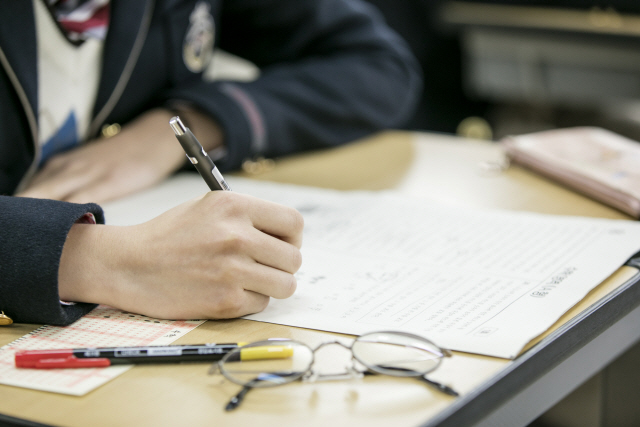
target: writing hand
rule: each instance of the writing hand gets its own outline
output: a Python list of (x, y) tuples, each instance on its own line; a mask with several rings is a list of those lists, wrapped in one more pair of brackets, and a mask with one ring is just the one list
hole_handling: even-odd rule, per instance
[(266, 307), (270, 298), (288, 298), (296, 289), (295, 273), (301, 265), (302, 216), (294, 209), (233, 192), (216, 191), (185, 203), (144, 224), (126, 227), (77, 224), (73, 226), (63, 250), (59, 273), (59, 293), (62, 300), (101, 303), (149, 316), (169, 319), (232, 318), (260, 311)]

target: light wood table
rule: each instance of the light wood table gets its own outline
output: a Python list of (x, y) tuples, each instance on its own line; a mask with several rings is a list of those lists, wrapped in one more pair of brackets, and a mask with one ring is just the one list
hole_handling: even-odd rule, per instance
[[(462, 394), (457, 398), (445, 396), (417, 381), (376, 376), (358, 380), (312, 383), (296, 383), (281, 387), (252, 391), (238, 410), (226, 414), (222, 407), (240, 388), (217, 376), (207, 376), (207, 364), (138, 366), (81, 398), (0, 385), (0, 413), (40, 423), (69, 426), (206, 426), (282, 425), (328, 426), (380, 425), (407, 426), (525, 425), (639, 339), (632, 333), (625, 334), (622, 345), (615, 340), (609, 342), (615, 349), (597, 357), (589, 366), (582, 366), (579, 375), (565, 368), (562, 385), (547, 384), (542, 393), (538, 389), (547, 376), (558, 377), (554, 371), (608, 331), (639, 317), (640, 292), (635, 284), (638, 269), (623, 266), (614, 276), (598, 287), (544, 336), (541, 341), (514, 361), (456, 352), (431, 377), (451, 385)], [(294, 156), (277, 161), (275, 168), (253, 178), (341, 189), (380, 189), (395, 188), (407, 194), (453, 203), (462, 207), (500, 208), (612, 218), (627, 218), (621, 214), (516, 167), (502, 172), (488, 172), (481, 166), (486, 162), (500, 161), (502, 154), (495, 144), (440, 135), (403, 132), (389, 132), (336, 149)], [(288, 337), (313, 345), (332, 338), (334, 334), (239, 319), (207, 322), (175, 343), (250, 341), (273, 337)], [(40, 325), (15, 324), (7, 328), (0, 328), (0, 344), (6, 344)], [(349, 355), (337, 350), (318, 353), (318, 359), (328, 358), (338, 370), (349, 362)], [(523, 405), (519, 399), (529, 399), (532, 403)], [(531, 400), (531, 389), (538, 400)]]

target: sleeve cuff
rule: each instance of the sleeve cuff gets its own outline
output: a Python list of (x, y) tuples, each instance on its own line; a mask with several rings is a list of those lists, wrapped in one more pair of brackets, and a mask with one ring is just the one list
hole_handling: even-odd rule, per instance
[(71, 305), (61, 304), (58, 292), (58, 275), (60, 256), (70, 228), (77, 222), (83, 223), (88, 222), (104, 223), (104, 218), (101, 208), (94, 204), (76, 204), (44, 199), (35, 199), (18, 197), (0, 196), (0, 237), (3, 242), (2, 249), (3, 261), (0, 265), (0, 296), (0, 308), (16, 322), (23, 323), (37, 323), (59, 325), (68, 325), (94, 308), (96, 304), (77, 303)]

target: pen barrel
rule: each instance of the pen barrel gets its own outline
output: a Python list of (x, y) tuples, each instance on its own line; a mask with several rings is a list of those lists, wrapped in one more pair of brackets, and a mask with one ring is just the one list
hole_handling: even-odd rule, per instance
[(214, 163), (189, 129), (187, 128), (184, 134), (175, 136), (182, 146), (188, 158), (202, 177), (208, 186), (212, 191), (221, 190), (230, 190)]
[(212, 362), (220, 360), (226, 354), (210, 354), (208, 355), (195, 355), (173, 356), (138, 357), (120, 357), (109, 359), (112, 365), (144, 364), (176, 363), (205, 362)]
[(79, 349), (73, 350), (73, 355), (79, 359), (94, 358), (106, 358), (110, 360), (112, 365), (123, 364), (160, 363), (194, 362), (203, 361), (214, 361), (219, 360), (231, 351), (235, 350), (239, 345), (235, 343), (228, 344), (180, 346), (119, 347), (96, 349)]

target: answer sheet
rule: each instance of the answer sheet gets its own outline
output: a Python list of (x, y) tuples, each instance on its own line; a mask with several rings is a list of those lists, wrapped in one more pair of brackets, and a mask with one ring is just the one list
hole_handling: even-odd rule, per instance
[(117, 365), (101, 368), (57, 369), (24, 369), (15, 367), (15, 353), (22, 350), (69, 349), (76, 348), (161, 345), (169, 345), (205, 321), (199, 320), (189, 320), (179, 321), (154, 319), (146, 316), (121, 311), (101, 304), (85, 316), (70, 325), (65, 327), (45, 325), (14, 341), (0, 348), (0, 384), (9, 385), (71, 395), (81, 396), (129, 370), (134, 365)]
[[(343, 192), (239, 179), (228, 179), (234, 190), (293, 206), (305, 217), (302, 267), (297, 274), (298, 287), (293, 297), (283, 300), (272, 300), (265, 311), (246, 317), (253, 320), (357, 335), (374, 330), (399, 330), (421, 335), (446, 348), (512, 359), (529, 341), (545, 331), (563, 314), (640, 250), (640, 222), (556, 216), (510, 211), (461, 209), (424, 199), (411, 198), (392, 192)], [(165, 195), (159, 198), (150, 193), (146, 197), (157, 202), (146, 205), (150, 210), (137, 210), (135, 222), (143, 221), (165, 209), (161, 204), (182, 201), (207, 189), (189, 178), (181, 177), (154, 191)], [(131, 223), (129, 201), (106, 208), (108, 223)]]

